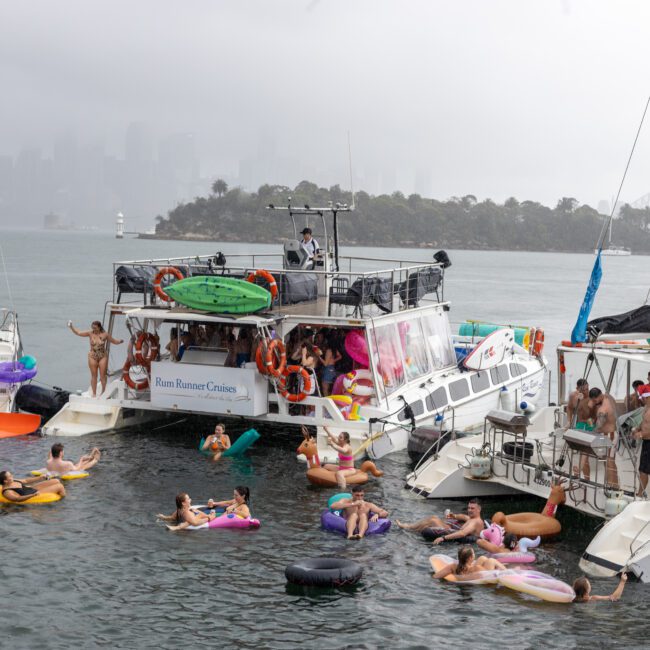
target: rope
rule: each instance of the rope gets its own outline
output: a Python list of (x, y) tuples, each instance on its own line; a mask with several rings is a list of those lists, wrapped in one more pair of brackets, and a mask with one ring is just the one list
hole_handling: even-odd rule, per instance
[(604, 225), (599, 236), (597, 248), (600, 251), (604, 242), (605, 235), (611, 223), (626, 177), (635, 149), (646, 115), (650, 101), (650, 96), (649, 96), (644, 109), (643, 113), (632, 147), (618, 191), (608, 219)]

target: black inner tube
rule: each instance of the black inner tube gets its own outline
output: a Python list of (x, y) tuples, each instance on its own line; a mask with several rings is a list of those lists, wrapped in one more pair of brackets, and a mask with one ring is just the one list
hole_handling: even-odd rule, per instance
[[(432, 528), (424, 528), (421, 532), (422, 536), (427, 540), (431, 541), (457, 531), (450, 529)], [(443, 540), (445, 541), (463, 544), (472, 544), (476, 542), (477, 538), (474, 534), (459, 538), (455, 538), (451, 540)]]
[(303, 586), (332, 587), (338, 587), (355, 584), (361, 579), (363, 572), (362, 566), (353, 561), (342, 558), (312, 558), (301, 560), (286, 567), (285, 576), (290, 583)]

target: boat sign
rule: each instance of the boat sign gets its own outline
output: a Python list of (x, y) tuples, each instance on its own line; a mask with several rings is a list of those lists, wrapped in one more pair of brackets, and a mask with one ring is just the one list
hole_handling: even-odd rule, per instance
[(161, 362), (151, 364), (151, 404), (163, 408), (210, 413), (256, 416), (266, 413), (268, 404), (268, 383), (255, 368), (230, 368), (180, 363)]

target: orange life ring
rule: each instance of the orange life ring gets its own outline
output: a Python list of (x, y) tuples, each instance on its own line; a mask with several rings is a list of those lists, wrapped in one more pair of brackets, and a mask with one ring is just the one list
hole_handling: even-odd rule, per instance
[(269, 285), (269, 290), (271, 294), (273, 300), (277, 297), (278, 293), (277, 283), (274, 277), (271, 273), (263, 269), (259, 269), (249, 275), (246, 279), (249, 282), (254, 283), (256, 277), (260, 277), (266, 280)]
[[(125, 383), (132, 389), (138, 391), (145, 390), (149, 385), (149, 381), (148, 377), (145, 378), (137, 382), (132, 379), (130, 375), (131, 362), (127, 359), (123, 367), (123, 371), (122, 378)], [(148, 371), (148, 365), (143, 363), (143, 365)]]
[[(281, 396), (291, 402), (299, 402), (304, 400), (311, 391), (312, 386), (311, 385), (312, 379), (310, 374), (303, 366), (292, 365), (285, 368), (279, 382), (278, 387)], [(286, 385), (288, 376), (295, 373), (300, 374), (303, 379), (303, 388), (301, 392), (296, 394), (289, 392)]]
[(544, 331), (541, 327), (535, 330), (535, 335), (533, 349), (533, 355), (540, 357), (542, 354), (544, 346)]
[[(149, 365), (157, 359), (159, 351), (159, 337), (153, 333), (141, 332), (137, 338), (134, 348), (135, 354), (134, 354), (136, 362), (141, 365)], [(145, 356), (142, 352), (145, 342), (147, 351)]]
[(172, 298), (165, 293), (161, 286), (161, 283), (164, 278), (169, 275), (173, 276), (178, 280), (184, 279), (184, 276), (178, 268), (169, 266), (171, 267), (164, 267), (160, 269), (154, 279), (154, 283), (153, 284), (156, 295), (162, 300), (166, 302), (171, 302)]
[[(274, 377), (279, 377), (283, 376), (286, 366), (286, 350), (283, 342), (279, 339), (273, 339), (267, 347), (267, 351), (264, 359), (266, 371)], [(311, 385), (306, 391), (309, 392)]]

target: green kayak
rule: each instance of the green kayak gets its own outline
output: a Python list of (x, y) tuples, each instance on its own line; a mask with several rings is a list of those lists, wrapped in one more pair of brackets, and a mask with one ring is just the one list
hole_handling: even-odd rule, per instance
[(253, 283), (233, 278), (218, 276), (196, 276), (177, 281), (165, 288), (165, 292), (176, 302), (194, 309), (224, 314), (244, 314), (256, 312), (271, 307), (271, 293), (264, 288)]

